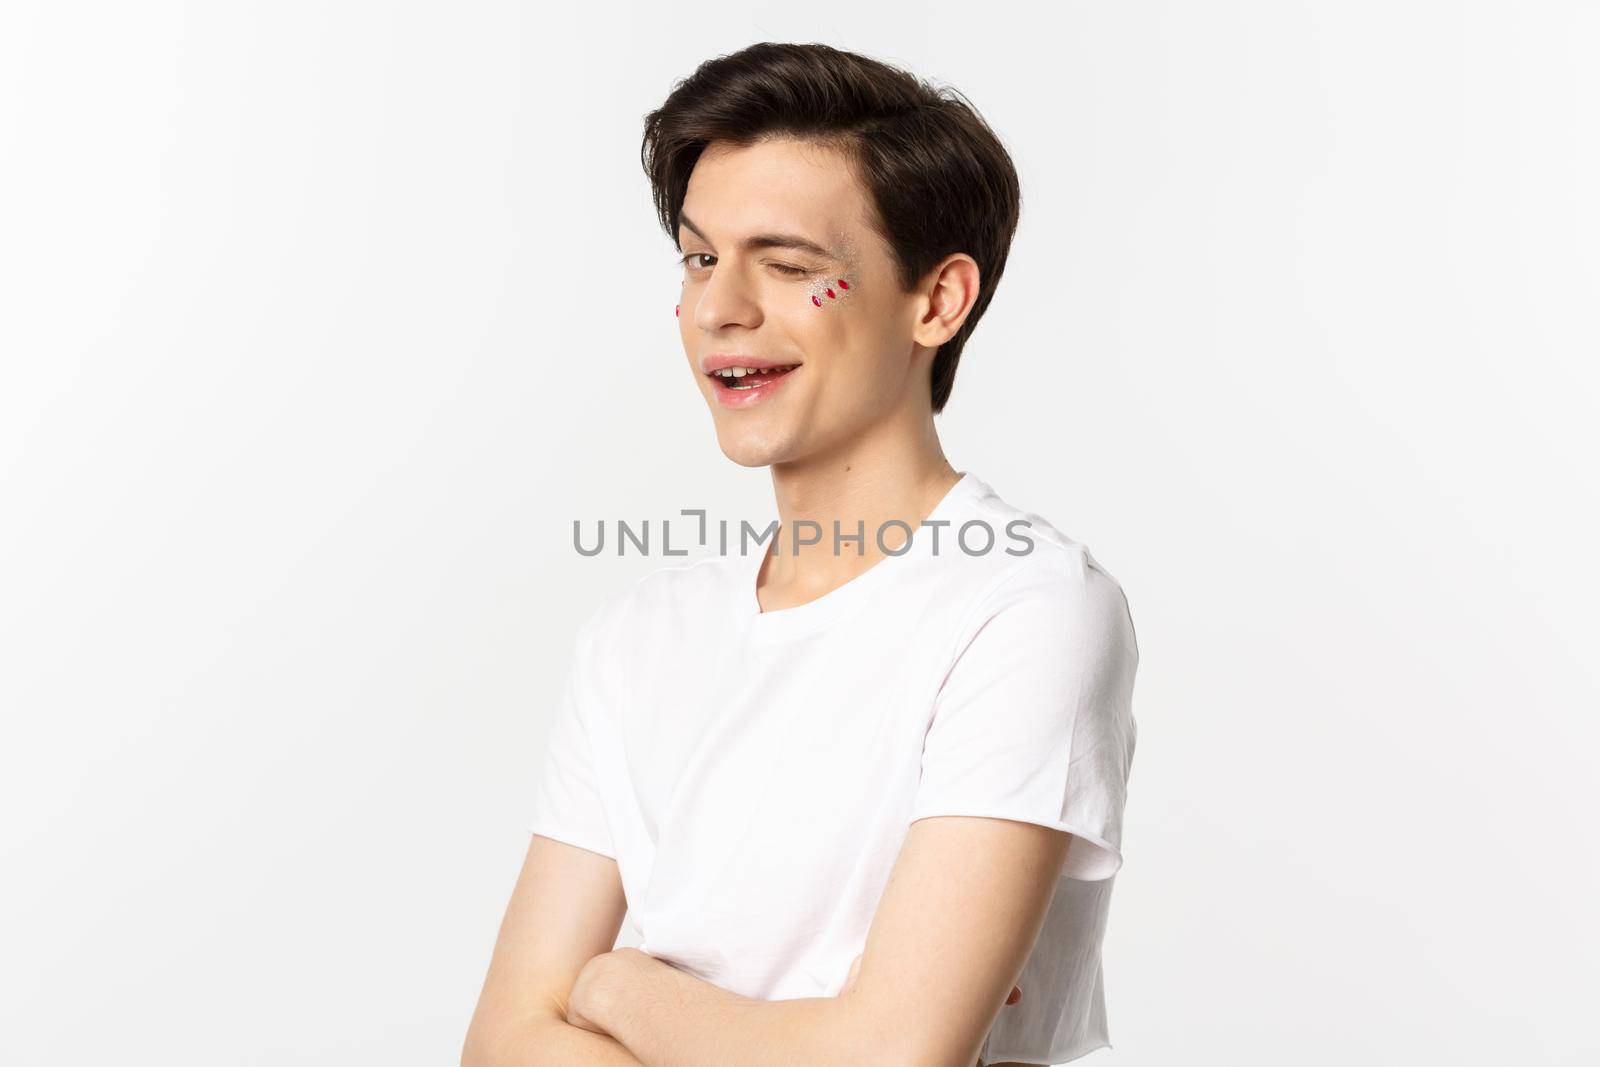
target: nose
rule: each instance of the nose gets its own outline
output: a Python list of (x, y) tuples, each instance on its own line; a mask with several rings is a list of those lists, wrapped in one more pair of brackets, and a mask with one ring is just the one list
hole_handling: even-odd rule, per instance
[(759, 301), (750, 282), (738, 267), (719, 262), (699, 292), (699, 298), (694, 308), (693, 321), (700, 330), (713, 332), (732, 326), (754, 328), (760, 325), (762, 318)]

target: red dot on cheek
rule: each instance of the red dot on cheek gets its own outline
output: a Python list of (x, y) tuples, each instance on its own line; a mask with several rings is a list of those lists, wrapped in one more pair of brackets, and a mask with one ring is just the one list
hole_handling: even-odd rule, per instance
[(841, 289), (848, 290), (850, 287), (848, 283), (843, 279), (838, 279), (838, 285)]
[(820, 299), (814, 295), (812, 295), (811, 300), (813, 304), (820, 307), (821, 303)]

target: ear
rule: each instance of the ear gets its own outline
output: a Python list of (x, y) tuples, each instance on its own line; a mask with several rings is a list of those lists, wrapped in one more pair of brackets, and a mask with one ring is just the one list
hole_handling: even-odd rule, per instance
[(935, 350), (958, 331), (973, 307), (979, 294), (980, 272), (975, 260), (965, 253), (952, 253), (928, 272), (920, 288), (924, 300), (919, 308), (912, 339), (918, 344)]

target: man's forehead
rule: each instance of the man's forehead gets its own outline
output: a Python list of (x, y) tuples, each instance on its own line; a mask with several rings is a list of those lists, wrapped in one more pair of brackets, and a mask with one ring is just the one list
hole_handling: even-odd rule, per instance
[(843, 196), (856, 196), (859, 190), (849, 154), (834, 146), (791, 138), (769, 137), (743, 146), (715, 140), (701, 152), (690, 176), (689, 189), (692, 193), (696, 187), (747, 196), (757, 194), (777, 197), (789, 202), (835, 203)]
[(821, 146), (787, 141), (772, 141), (741, 148), (708, 149), (694, 168), (680, 213), (680, 238), (690, 232), (708, 240), (742, 243), (763, 235), (792, 235), (842, 255), (854, 253), (855, 236), (863, 231), (863, 205), (861, 191), (842, 156)]

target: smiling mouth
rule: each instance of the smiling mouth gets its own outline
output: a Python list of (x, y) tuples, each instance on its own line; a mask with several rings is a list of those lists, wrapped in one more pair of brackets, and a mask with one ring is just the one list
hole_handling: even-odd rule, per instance
[(730, 391), (747, 391), (760, 388), (773, 383), (795, 369), (799, 365), (790, 365), (764, 369), (742, 368), (731, 368), (709, 374), (717, 388)]

